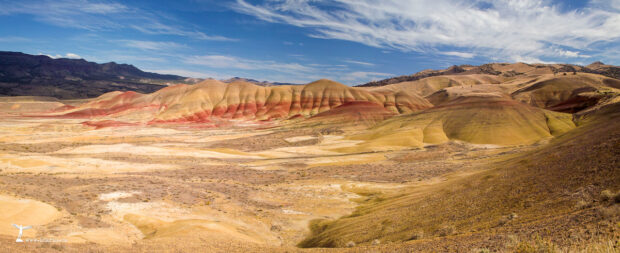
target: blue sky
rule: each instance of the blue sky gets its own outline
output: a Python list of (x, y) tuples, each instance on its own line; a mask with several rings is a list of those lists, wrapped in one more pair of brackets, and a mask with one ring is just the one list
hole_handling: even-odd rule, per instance
[(262, 80), (301, 83), (327, 78), (353, 85), (397, 75), (411, 74), (426, 69), (439, 69), (461, 64), (481, 64), (490, 62), (571, 63), (586, 65), (597, 60), (620, 66), (620, 0), (562, 1), (540, 0), (475, 0), (469, 1), (447, 0), (336, 0), (328, 1), (278, 0), (256, 1), (250, 0), (126, 1), (65, 0), (43, 1), (0, 1), (0, 50), (49, 55), (55, 57), (82, 58), (100, 63), (112, 61), (132, 64), (144, 70), (185, 76), (222, 79), (237, 76)]

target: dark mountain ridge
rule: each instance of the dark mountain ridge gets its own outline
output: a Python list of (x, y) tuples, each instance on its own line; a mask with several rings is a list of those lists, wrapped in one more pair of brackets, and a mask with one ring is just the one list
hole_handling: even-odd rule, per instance
[(134, 91), (144, 93), (151, 93), (164, 87), (168, 84), (184, 82), (185, 77), (174, 75), (164, 75), (155, 73), (145, 72), (131, 65), (112, 62), (101, 64), (90, 62), (83, 59), (71, 59), (63, 58), (55, 59), (42, 55), (32, 55), (16, 52), (10, 52), (0, 51), (0, 95), (13, 96), (49, 96), (63, 99), (86, 98), (95, 97), (111, 91)]

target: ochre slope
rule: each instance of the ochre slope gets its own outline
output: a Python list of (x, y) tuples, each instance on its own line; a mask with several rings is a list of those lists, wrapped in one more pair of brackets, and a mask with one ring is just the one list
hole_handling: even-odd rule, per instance
[(389, 110), (377, 103), (365, 101), (354, 101), (345, 103), (330, 110), (322, 112), (311, 117), (297, 122), (294, 124), (288, 124), (292, 127), (305, 127), (320, 128), (324, 127), (329, 128), (338, 128), (343, 127), (349, 130), (360, 129), (364, 129), (376, 125), (384, 120), (392, 117), (398, 115), (398, 113)]
[(620, 91), (620, 80), (610, 78), (593, 74), (580, 73), (575, 75), (571, 74), (564, 76), (546, 76), (527, 86), (511, 93), (512, 97), (517, 100), (538, 107), (558, 111), (569, 112), (573, 113), (579, 111), (595, 104), (604, 96), (605, 91)]
[[(577, 243), (574, 238), (580, 237), (584, 227), (588, 228), (583, 236), (590, 238), (601, 231), (617, 235), (618, 217), (602, 215), (600, 210), (617, 207), (615, 203), (600, 200), (600, 194), (604, 189), (614, 193), (619, 192), (620, 171), (617, 156), (620, 149), (620, 104), (612, 104), (596, 112), (586, 124), (530, 152), (518, 155), (503, 161), (490, 163), (478, 172), (452, 177), (440, 183), (406, 188), (394, 193), (382, 194), (378, 193), (364, 203), (352, 214), (334, 221), (317, 220), (312, 223), (313, 234), (299, 244), (303, 247), (343, 247), (350, 241), (367, 246), (374, 240), (406, 243), (397, 245), (416, 251), (444, 251), (446, 244), (461, 245), (448, 251), (457, 251), (479, 247), (498, 247), (489, 241), (494, 235), (511, 234), (522, 240), (533, 239), (537, 236), (567, 239), (553, 241), (560, 246)], [(489, 248), (493, 251), (503, 251), (502, 248)]]
[[(428, 97), (444, 89), (459, 87), (465, 89), (477, 89), (483, 93), (487, 91), (498, 92), (512, 96), (516, 100), (538, 107), (556, 111), (573, 113), (587, 108), (595, 104), (609, 92), (618, 93), (620, 88), (620, 80), (598, 74), (578, 72), (586, 70), (578, 66), (557, 64), (553, 65), (536, 64), (532, 65), (523, 63), (507, 64), (494, 63), (481, 66), (461, 66), (462, 72), (454, 74), (427, 77), (422, 79), (391, 84), (377, 87), (365, 87), (371, 91), (389, 91), (393, 92), (406, 91), (428, 98), (434, 104), (433, 99)], [(481, 85), (485, 89), (480, 89)]]
[(380, 106), (394, 113), (407, 113), (431, 107), (430, 103), (419, 96), (405, 92), (373, 92), (358, 88), (352, 88), (336, 82), (324, 79), (304, 85), (300, 85), (264, 87), (245, 82), (234, 82), (229, 84), (214, 80), (208, 80), (195, 85), (180, 85), (168, 87), (151, 94), (142, 94), (131, 92), (121, 93), (117, 92), (105, 94), (97, 99), (85, 104), (57, 115), (61, 116), (84, 117), (111, 117), (132, 121), (140, 121), (147, 119), (152, 123), (179, 122), (209, 122), (215, 119), (233, 119), (256, 120), (285, 119), (297, 116), (307, 117), (319, 114), (345, 104), (355, 102), (369, 102)]
[(390, 91), (394, 92), (401, 91), (407, 91), (424, 97), (444, 88), (458, 86), (471, 86), (481, 84), (499, 84), (504, 80), (502, 77), (498, 76), (483, 74), (473, 74), (469, 75), (450, 75), (430, 77), (414, 81), (397, 83), (379, 87), (365, 88), (372, 91)]
[(422, 147), (426, 144), (435, 144), (453, 140), (457, 140), (477, 144), (514, 145), (531, 144), (544, 139), (567, 132), (575, 127), (570, 114), (559, 113), (529, 106), (511, 99), (507, 96), (500, 93), (467, 93), (455, 95), (450, 94), (446, 100), (434, 107), (423, 111), (391, 118), (360, 134), (349, 136), (348, 139), (364, 141), (356, 146), (335, 150), (345, 152), (360, 152), (375, 151), (400, 147)]

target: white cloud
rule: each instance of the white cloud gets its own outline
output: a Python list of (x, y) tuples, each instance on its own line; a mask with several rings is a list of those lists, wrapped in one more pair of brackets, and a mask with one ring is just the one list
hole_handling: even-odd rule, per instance
[(205, 55), (203, 56), (194, 56), (188, 57), (185, 61), (185, 63), (197, 65), (201, 65), (216, 68), (242, 69), (243, 70), (269, 70), (281, 72), (311, 72), (316, 70), (315, 68), (302, 65), (298, 63), (285, 63), (273, 61), (256, 60), (224, 55)]
[(64, 56), (67, 58), (72, 59), (81, 59), (82, 57), (76, 54), (72, 53), (68, 53)]
[(51, 1), (41, 1), (37, 2), (29, 1), (0, 1), (1, 6), (0, 15), (23, 14), (27, 14), (34, 15), (37, 20), (59, 26), (86, 29), (90, 30), (107, 29), (120, 26), (106, 17), (126, 12), (130, 9), (126, 6), (119, 3), (97, 3), (84, 0), (77, 0), (71, 1), (67, 0)]
[(385, 77), (394, 76), (393, 74), (376, 72), (364, 72), (360, 71), (356, 72), (348, 73), (341, 78), (346, 81), (351, 81), (358, 82), (367, 80), (371, 79), (375, 79)]
[(561, 56), (563, 57), (574, 58), (580, 57), (583, 58), (588, 58), (591, 56), (582, 54), (580, 52), (576, 51), (564, 50), (560, 49), (556, 49), (556, 53)]
[(88, 0), (46, 0), (42, 1), (24, 0), (19, 1), (5, 0), (0, 0), (0, 15), (26, 14), (33, 15), (36, 20), (56, 26), (84, 29), (93, 31), (106, 30), (116, 30), (124, 28), (130, 28), (148, 34), (157, 34), (181, 36), (199, 40), (236, 41), (234, 39), (216, 35), (208, 35), (195, 29), (187, 28), (192, 26), (185, 24), (180, 24), (178, 20), (137, 8), (130, 7), (120, 3), (109, 1), (104, 2)]
[(472, 53), (459, 52), (451, 51), (447, 52), (440, 52), (440, 54), (450, 56), (454, 56), (464, 58), (472, 58), (476, 55)]
[(75, 59), (82, 59), (82, 57), (76, 54), (72, 53), (66, 53), (64, 56), (59, 54), (54, 55), (46, 54), (39, 53), (39, 55), (44, 55), (54, 59), (62, 58)]
[(521, 62), (531, 64), (539, 63), (546, 64), (552, 64), (556, 62), (546, 61), (544, 61), (538, 58), (531, 56), (527, 56), (515, 55), (511, 57), (511, 60), (515, 62)]
[(141, 49), (144, 50), (169, 50), (171, 49), (183, 47), (183, 45), (173, 42), (148, 41), (134, 40), (119, 40), (118, 42), (122, 43), (124, 46)]
[(222, 36), (211, 36), (204, 33), (203, 32), (186, 30), (181, 28), (171, 26), (160, 23), (156, 21), (151, 24), (131, 25), (130, 27), (146, 34), (151, 34), (155, 35), (159, 34), (170, 35), (176, 35), (181, 36), (188, 37), (200, 40), (225, 41), (239, 41), (235, 39)]
[[(238, 0), (233, 7), (236, 11), (254, 16), (264, 21), (282, 23), (309, 28), (311, 32), (309, 36), (316, 38), (349, 40), (375, 47), (398, 49), (404, 51), (432, 52), (439, 47), (449, 47), (464, 48), (473, 54), (492, 58), (511, 59), (516, 55), (533, 58), (571, 58), (576, 54), (554, 50), (556, 48), (570, 48), (570, 52), (580, 53), (589, 50), (599, 42), (620, 41), (620, 15), (616, 7), (620, 5), (618, 0), (598, 0), (590, 3), (587, 8), (573, 11), (563, 11), (549, 0), (499, 0), (495, 1), (481, 0), (468, 1), (452, 0), (355, 0), (313, 1), (305, 0), (274, 0), (259, 4), (248, 3), (244, 0)], [(458, 53), (462, 56), (470, 56), (469, 53)]]
[(233, 76), (229, 75), (224, 75), (216, 73), (206, 73), (197, 71), (193, 71), (180, 69), (151, 69), (147, 70), (144, 70), (144, 71), (157, 73), (162, 74), (168, 74), (177, 75), (185, 77), (200, 78), (210, 78), (223, 79), (230, 78)]
[(30, 39), (22, 37), (16, 36), (8, 36), (4, 37), (0, 37), (0, 42), (22, 42), (31, 41)]
[(375, 64), (361, 61), (351, 60), (343, 60), (343, 62), (347, 62), (348, 63), (361, 65), (368, 66), (375, 66)]

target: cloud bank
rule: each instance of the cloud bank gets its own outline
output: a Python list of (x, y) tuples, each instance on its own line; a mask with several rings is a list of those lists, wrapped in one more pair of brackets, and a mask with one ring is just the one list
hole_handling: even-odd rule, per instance
[(368, 0), (274, 0), (259, 4), (253, 4), (242, 0), (238, 0), (232, 7), (236, 11), (250, 15), (267, 22), (281, 23), (308, 28), (310, 37), (352, 41), (375, 47), (396, 49), (401, 51), (432, 52), (442, 52), (437, 48), (446, 47), (460, 49), (438, 54), (467, 58), (478, 55), (497, 60), (529, 60), (574, 58), (589, 56), (583, 52), (601, 54), (604, 47), (617, 47), (620, 39), (620, 0), (596, 0), (589, 2), (585, 8), (567, 11), (562, 11), (562, 6), (547, 0), (499, 0), (495, 1), (483, 0), (466, 1), (452, 0), (384, 0), (380, 1)]

